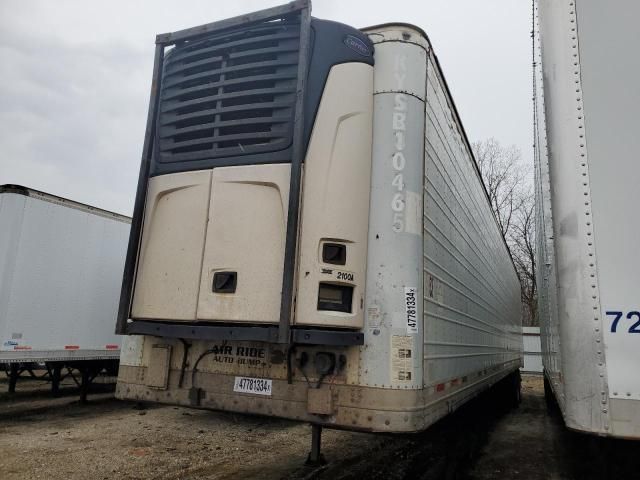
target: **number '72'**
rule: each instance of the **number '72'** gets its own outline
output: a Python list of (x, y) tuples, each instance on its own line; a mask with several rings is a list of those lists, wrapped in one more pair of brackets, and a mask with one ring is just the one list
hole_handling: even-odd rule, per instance
[[(630, 320), (636, 317), (637, 321), (630, 326), (627, 333), (640, 333), (640, 312), (636, 311), (631, 311), (627, 313), (626, 318)], [(612, 322), (610, 331), (616, 334), (619, 321), (620, 321), (624, 314), (624, 312), (618, 311), (606, 311), (606, 315), (614, 317)]]

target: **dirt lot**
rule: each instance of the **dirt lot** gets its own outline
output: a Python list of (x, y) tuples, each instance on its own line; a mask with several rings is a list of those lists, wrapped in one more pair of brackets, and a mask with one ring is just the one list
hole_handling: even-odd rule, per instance
[(541, 377), (524, 376), (522, 385), (523, 401), (519, 408), (508, 413), (495, 422), (479, 457), (470, 468), (465, 478), (477, 480), (517, 479), (536, 480), (598, 480), (602, 479), (627, 480), (640, 479), (640, 442), (612, 440), (570, 432), (564, 426), (562, 418), (557, 406), (547, 410)]
[[(307, 467), (303, 465), (309, 448), (310, 426), (287, 421), (166, 406), (140, 409), (134, 404), (115, 400), (110, 392), (91, 395), (89, 405), (80, 405), (73, 387), (65, 389), (63, 398), (50, 399), (43, 381), (19, 382), (16, 396), (0, 393), (0, 476), (3, 480), (22, 479), (229, 479), (233, 478), (288, 479), (318, 478), (323, 479), (431, 479), (448, 478), (484, 480), (491, 479), (545, 479), (602, 478), (607, 475), (590, 458), (587, 443), (565, 431), (559, 418), (546, 413), (540, 377), (527, 377), (523, 384), (524, 401), (519, 409), (507, 413), (492, 396), (485, 396), (420, 435), (386, 436), (328, 430), (323, 431), (323, 452), (328, 461), (325, 467)], [(614, 478), (638, 478), (636, 469), (629, 464), (629, 475), (619, 470)], [(0, 384), (0, 392), (6, 392), (6, 383)]]
[[(117, 478), (130, 479), (263, 478), (268, 479), (307, 474), (312, 469), (302, 468), (309, 448), (310, 429), (308, 425), (268, 418), (204, 411), (175, 407), (153, 406), (140, 410), (136, 404), (114, 400), (112, 393), (90, 395), (89, 405), (79, 405), (76, 391), (68, 383), (64, 398), (52, 399), (47, 395), (45, 383), (29, 380), (18, 384), (18, 392), (13, 398), (4, 392), (0, 395), (0, 477), (4, 479), (90, 479)], [(383, 440), (377, 436), (328, 430), (323, 433), (323, 452), (329, 458), (349, 459), (377, 446)], [(0, 388), (6, 392), (6, 381)]]

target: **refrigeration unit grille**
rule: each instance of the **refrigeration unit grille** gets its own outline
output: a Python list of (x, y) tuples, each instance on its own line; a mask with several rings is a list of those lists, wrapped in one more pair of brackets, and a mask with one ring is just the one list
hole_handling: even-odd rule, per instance
[(159, 125), (156, 151), (160, 162), (189, 161), (270, 152), (286, 149), (292, 141), (300, 41), (300, 20), (289, 18), (265, 22), (261, 24), (210, 35), (178, 44), (166, 53), (163, 69), (158, 119)]

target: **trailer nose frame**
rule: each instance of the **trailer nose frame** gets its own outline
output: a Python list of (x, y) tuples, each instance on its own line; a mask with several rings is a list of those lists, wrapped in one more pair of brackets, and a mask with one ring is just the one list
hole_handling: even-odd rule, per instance
[[(150, 100), (142, 156), (130, 235), (124, 271), (116, 329), (116, 333), (122, 335), (151, 335), (184, 339), (261, 341), (282, 344), (287, 350), (291, 344), (364, 345), (363, 333), (314, 329), (292, 329), (294, 311), (295, 273), (297, 253), (302, 167), (304, 156), (304, 97), (310, 53), (310, 18), (311, 0), (297, 0), (287, 4), (171, 33), (161, 34), (156, 37), (156, 44)], [(184, 42), (199, 39), (206, 35), (238, 27), (267, 22), (275, 19), (299, 16), (300, 34), (295, 110), (293, 129), (290, 184), (279, 322), (275, 325), (267, 326), (216, 323), (210, 324), (174, 324), (170, 319), (164, 320), (143, 321), (130, 319), (138, 251), (140, 245), (147, 187), (147, 181), (154, 152), (165, 49)]]

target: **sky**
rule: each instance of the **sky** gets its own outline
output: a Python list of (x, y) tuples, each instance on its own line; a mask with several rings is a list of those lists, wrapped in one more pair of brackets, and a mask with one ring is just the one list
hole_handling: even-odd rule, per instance
[[(281, 0), (237, 0), (233, 1), (177, 0), (0, 0), (0, 184), (19, 184), (127, 215), (132, 213), (148, 105), (155, 35), (214, 21), (285, 3)], [(311, 15), (360, 27), (392, 22), (411, 23), (425, 29), (439, 59), (469, 139), (473, 141), (494, 137), (505, 146), (515, 145), (522, 151), (523, 163), (532, 162), (531, 55), (531, 2), (527, 0), (342, 0), (314, 0)]]

